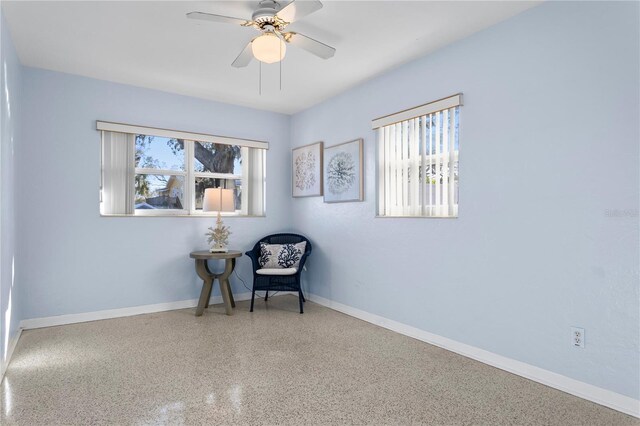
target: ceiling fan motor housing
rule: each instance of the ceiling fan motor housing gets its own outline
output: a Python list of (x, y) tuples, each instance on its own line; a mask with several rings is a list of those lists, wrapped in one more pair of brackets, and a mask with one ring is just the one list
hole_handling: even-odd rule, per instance
[(252, 15), (252, 20), (262, 28), (268, 25), (272, 26), (278, 29), (282, 26), (282, 22), (276, 15), (281, 8), (279, 3), (273, 0), (264, 0), (260, 2), (259, 7)]

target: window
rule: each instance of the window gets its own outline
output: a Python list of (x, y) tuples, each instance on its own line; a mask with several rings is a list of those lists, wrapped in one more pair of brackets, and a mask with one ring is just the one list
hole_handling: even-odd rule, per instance
[(185, 177), (186, 177), (184, 140), (140, 134), (135, 134), (135, 187), (134, 210), (175, 210), (180, 211), (185, 209)]
[(377, 130), (378, 158), (378, 217), (457, 217), (459, 184), (458, 166), (459, 146), (459, 110), (462, 95), (461, 94), (373, 120), (372, 127)]
[(254, 141), (104, 122), (99, 121), (96, 126), (102, 133), (102, 175), (100, 193), (100, 210), (102, 215), (190, 215), (207, 214), (202, 211), (202, 200), (206, 188), (221, 187), (234, 190), (236, 215), (264, 215), (265, 152), (269, 145), (265, 142)]

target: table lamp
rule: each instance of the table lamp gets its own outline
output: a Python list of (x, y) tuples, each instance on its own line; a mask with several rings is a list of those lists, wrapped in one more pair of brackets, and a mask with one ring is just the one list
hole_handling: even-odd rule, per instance
[(203, 212), (216, 211), (218, 212), (216, 224), (215, 228), (209, 226), (209, 232), (205, 234), (208, 238), (208, 243), (211, 245), (210, 252), (220, 252), (224, 253), (228, 251), (227, 246), (229, 233), (229, 227), (223, 225), (221, 217), (221, 212), (235, 212), (234, 193), (233, 189), (211, 188), (207, 188), (204, 193), (203, 204)]

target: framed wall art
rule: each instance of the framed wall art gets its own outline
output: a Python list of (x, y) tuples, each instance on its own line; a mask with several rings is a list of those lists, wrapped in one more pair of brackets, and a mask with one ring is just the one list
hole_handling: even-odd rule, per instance
[(324, 167), (324, 202), (328, 203), (358, 201), (363, 201), (363, 139), (357, 139), (352, 141), (325, 148), (324, 153), (325, 160)]
[(292, 197), (323, 196), (323, 142), (316, 143), (296, 148), (292, 150)]

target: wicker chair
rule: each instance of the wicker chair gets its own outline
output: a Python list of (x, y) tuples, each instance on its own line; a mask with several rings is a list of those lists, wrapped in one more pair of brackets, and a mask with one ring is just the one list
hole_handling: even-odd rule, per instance
[[(298, 291), (300, 312), (303, 313), (303, 303), (305, 300), (301, 287), (300, 281), (301, 275), (306, 259), (312, 251), (312, 246), (308, 239), (301, 235), (289, 233), (280, 233), (266, 236), (256, 243), (251, 251), (244, 253), (252, 260), (253, 268), (253, 286), (250, 311), (253, 313), (255, 293), (257, 291), (266, 291), (265, 298), (267, 302), (269, 291)], [(260, 243), (275, 244), (294, 244), (306, 241), (306, 249), (301, 258), (299, 265), (295, 274), (289, 275), (263, 275), (256, 273), (261, 267), (258, 261), (260, 254)]]

